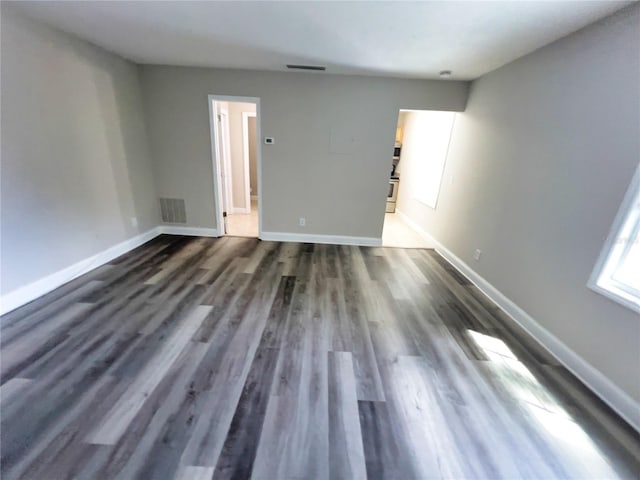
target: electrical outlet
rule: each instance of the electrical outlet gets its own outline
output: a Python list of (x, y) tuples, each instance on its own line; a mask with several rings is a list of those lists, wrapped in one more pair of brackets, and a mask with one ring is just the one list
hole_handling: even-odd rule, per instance
[(134, 227), (134, 228), (138, 226), (138, 221), (137, 217), (131, 217), (131, 219), (130, 219), (132, 227)]
[(306, 218), (304, 217), (300, 217), (299, 220), (299, 225), (304, 227), (306, 224)]
[(482, 250), (478, 249), (476, 249), (474, 253), (473, 258), (477, 261), (479, 261), (481, 257), (482, 253)]

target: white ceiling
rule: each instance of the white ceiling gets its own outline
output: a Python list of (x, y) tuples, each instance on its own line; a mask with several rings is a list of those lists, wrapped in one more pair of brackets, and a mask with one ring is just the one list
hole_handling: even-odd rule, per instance
[(423, 78), (437, 78), (440, 70), (453, 70), (452, 79), (473, 79), (601, 18), (633, 2), (601, 1), (512, 1), (479, 1), (367, 2), (327, 1), (270, 2), (114, 1), (68, 1), (20, 2), (19, 7), (28, 14), (138, 63), (271, 70), (285, 70), (286, 63), (326, 65), (328, 73), (359, 74)]

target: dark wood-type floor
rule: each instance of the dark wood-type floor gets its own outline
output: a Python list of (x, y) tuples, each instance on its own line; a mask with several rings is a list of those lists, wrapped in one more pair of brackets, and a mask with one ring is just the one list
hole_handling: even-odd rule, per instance
[(1, 457), (3, 479), (207, 479), (211, 478), (300, 479), (398, 479), (637, 478), (640, 472), (638, 435), (538, 346), (530, 341), (485, 297), (432, 250), (412, 250), (266, 242), (236, 238), (211, 239), (163, 236), (2, 318)]

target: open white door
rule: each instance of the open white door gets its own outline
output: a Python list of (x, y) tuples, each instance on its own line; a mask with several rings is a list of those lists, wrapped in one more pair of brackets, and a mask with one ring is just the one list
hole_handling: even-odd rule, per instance
[(219, 228), (218, 228), (220, 236), (226, 234), (226, 217), (231, 207), (231, 179), (229, 121), (229, 117), (228, 110), (221, 105), (219, 101), (212, 100), (213, 122), (213, 127), (215, 150), (215, 162), (219, 175), (213, 175), (216, 177), (214, 183), (220, 192), (220, 207), (222, 211), (221, 218), (217, 215)]

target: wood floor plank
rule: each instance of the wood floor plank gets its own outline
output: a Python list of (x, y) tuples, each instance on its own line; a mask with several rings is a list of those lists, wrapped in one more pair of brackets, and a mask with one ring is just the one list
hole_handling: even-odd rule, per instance
[[(369, 293), (361, 289), (361, 284), (370, 282), (370, 278), (361, 256), (357, 250), (349, 247), (342, 246), (338, 249), (340, 276), (342, 282), (340, 286), (344, 293), (346, 321), (350, 330), (350, 340), (349, 351), (352, 351), (359, 400), (384, 401), (385, 396), (371, 337), (367, 315), (368, 311), (366, 301)], [(354, 255), (359, 258), (354, 259)]]
[(186, 466), (181, 472), (177, 478), (177, 480), (210, 480), (212, 477), (214, 472), (214, 468), (212, 467), (190, 466)]
[[(36, 363), (41, 363), (41, 370), (48, 371), (47, 365), (55, 364), (52, 358), (46, 358), (59, 354), (64, 356), (65, 352), (74, 351), (84, 343), (93, 343), (93, 337), (111, 335), (123, 329), (130, 330), (131, 319), (145, 320), (144, 308), (152, 311), (149, 305), (150, 298), (157, 292), (140, 282), (149, 267), (141, 268), (136, 268), (135, 273), (119, 276), (122, 285), (108, 285), (99, 299), (86, 314), (69, 323), (67, 332), (62, 332), (55, 338), (50, 338), (51, 344), (58, 344), (53, 351), (43, 356), (39, 354)], [(158, 261), (154, 256), (152, 262)], [(162, 290), (166, 290), (166, 286), (162, 286)]]
[(201, 268), (204, 272), (200, 280), (201, 283), (210, 285), (215, 282), (220, 275), (227, 270), (230, 263), (235, 262), (241, 259), (248, 261), (248, 258), (244, 259), (244, 255), (251, 251), (251, 246), (255, 244), (255, 239), (246, 239), (240, 242), (227, 238), (222, 238), (210, 249), (206, 253), (205, 259), (201, 265)]
[(278, 250), (277, 245), (262, 256), (256, 268), (254, 281), (245, 287), (244, 300), (236, 302), (236, 306), (225, 315), (226, 319), (214, 334), (211, 346), (224, 345), (225, 352), (215, 370), (211, 368), (208, 378), (208, 394), (205, 398), (206, 411), (198, 420), (180, 461), (181, 465), (198, 465), (215, 467), (222, 449), (237, 407), (266, 323), (270, 306), (273, 304), (282, 270), (281, 264), (277, 262)]
[(430, 382), (424, 373), (426, 364), (422, 358), (417, 356), (397, 356), (393, 361), (385, 363), (382, 370), (387, 393), (387, 409), (397, 437), (403, 439), (403, 448), (399, 455), (404, 466), (405, 478), (470, 478), (470, 472), (463, 468), (464, 462), (460, 460), (461, 456), (453, 439), (451, 430), (442, 428), (446, 423), (443, 413), (438, 403), (436, 387)]
[(328, 288), (329, 302), (329, 309), (328, 313), (331, 324), (331, 351), (351, 352), (354, 341), (352, 337), (352, 332), (350, 322), (346, 310), (346, 305), (345, 294), (341, 282), (329, 282)]
[[(252, 477), (258, 479), (307, 477), (321, 479), (329, 479), (328, 359), (329, 334), (328, 327), (321, 315), (315, 314), (314, 302), (310, 302), (307, 308), (296, 312), (295, 305), (290, 318), (289, 332), (280, 350), (276, 376), (267, 408), (262, 432), (256, 455)], [(322, 288), (318, 283), (318, 265), (312, 265), (309, 271), (309, 281), (306, 286), (307, 294), (313, 296)], [(295, 362), (290, 362), (290, 358), (296, 358)]]
[(301, 244), (297, 243), (286, 243), (282, 248), (279, 259), (284, 265), (283, 272), (283, 276), (295, 276), (296, 272), (301, 248)]
[[(486, 471), (470, 472), (471, 477), (503, 478), (510, 475), (531, 476), (538, 478), (566, 476), (561, 465), (556, 462), (553, 449), (537, 449), (536, 430), (526, 429), (528, 425), (517, 412), (512, 397), (501, 397), (492, 378), (477, 371), (484, 362), (471, 362), (452, 339), (449, 329), (437, 321), (437, 315), (434, 321), (420, 320), (418, 313), (411, 304), (407, 313), (431, 375), (431, 381), (437, 390), (439, 407), (445, 412), (456, 443), (468, 458), (467, 467), (482, 466)], [(502, 450), (512, 450), (512, 455), (507, 460), (501, 457)], [(488, 443), (487, 435), (503, 431)], [(522, 459), (518, 464), (512, 462), (514, 458)]]
[(176, 270), (184, 268), (184, 261), (196, 254), (200, 254), (202, 251), (202, 246), (205, 244), (204, 239), (194, 239), (178, 252), (171, 256), (168, 261), (163, 263), (162, 267), (153, 275), (144, 282), (146, 284), (156, 284), (174, 274)]
[[(59, 438), (69, 439), (65, 432), (69, 425), (82, 419), (89, 424), (94, 417), (87, 416), (87, 411), (101, 413), (99, 405), (111, 392), (120, 393), (127, 385), (121, 385), (110, 375), (101, 375), (94, 381), (85, 374), (75, 382), (66, 382), (63, 388), (40, 389), (38, 384), (42, 382), (36, 380), (27, 386), (26, 391), (33, 390), (39, 392), (37, 397), (33, 396), (17, 405), (9, 405), (10, 408), (2, 407), (2, 457), (1, 462), (3, 473), (16, 478), (43, 478), (43, 475), (29, 474), (25, 472), (36, 472), (48, 465), (51, 469), (64, 470), (69, 467), (62, 459), (55, 454), (59, 451), (51, 446), (60, 446)], [(73, 450), (78, 451), (82, 440), (74, 437), (69, 440), (73, 443)]]
[(201, 478), (318, 479), (533, 478), (640, 478), (640, 436), (461, 274), (434, 251), (270, 242), (249, 238), (203, 238), (163, 235), (0, 319), (1, 368), (0, 407), (0, 476), (11, 479), (197, 479)]
[(3, 318), (2, 327), (2, 335), (1, 344), (3, 348), (12, 342), (17, 337), (28, 334), (36, 338), (41, 335), (37, 333), (29, 333), (32, 328), (41, 328), (55, 318), (59, 318), (63, 312), (73, 308), (85, 295), (101, 287), (102, 281), (91, 280), (65, 295), (59, 295), (54, 301), (38, 310), (33, 311), (29, 314), (24, 316), (18, 321), (11, 322)]
[(2, 347), (2, 376), (3, 380), (17, 374), (32, 363), (55, 347), (62, 337), (67, 336), (63, 331), (65, 324), (82, 315), (88, 311), (91, 305), (84, 303), (75, 303), (59, 313), (42, 322), (27, 335), (22, 335), (12, 342)]
[(98, 465), (96, 478), (152, 478), (171, 477), (180, 471), (179, 459), (193, 431), (195, 418), (199, 416), (204, 407), (203, 396), (204, 391), (195, 386), (196, 374), (210, 345), (193, 341), (190, 348), (183, 351), (170, 370), (148, 399), (128, 430), (106, 458)]
[[(118, 358), (132, 342), (129, 338), (123, 341), (106, 342), (98, 341), (99, 348), (94, 351), (90, 345), (76, 357), (70, 355), (69, 360), (56, 367), (52, 372), (32, 382), (24, 388), (19, 399), (4, 405), (0, 413), (2, 417), (2, 465), (26, 464), (23, 457), (29, 458), (38, 453), (41, 445), (46, 445), (54, 436), (59, 434), (87, 405), (94, 401), (94, 397), (103, 384), (111, 381), (109, 373), (111, 361), (95, 361), (96, 358)], [(127, 388), (127, 382), (120, 381), (117, 388)], [(77, 360), (87, 358), (86, 363)]]
[(250, 280), (250, 275), (242, 273), (248, 260), (243, 258), (236, 258), (229, 263), (225, 269), (207, 290), (207, 293), (200, 303), (208, 305), (225, 307), (231, 303), (238, 294)]
[(30, 383), (33, 379), (14, 377), (6, 383), (0, 387), (0, 408), (4, 402), (5, 403), (11, 400), (15, 395), (20, 393), (22, 389)]
[(386, 402), (366, 401), (358, 401), (359, 411), (359, 418), (361, 426), (363, 445), (366, 461), (367, 478), (378, 479), (415, 478), (415, 469), (407, 455), (407, 446), (404, 438), (398, 430), (400, 426), (394, 422), (390, 416)]
[(301, 386), (296, 393), (288, 393), (278, 396), (271, 396), (268, 403), (263, 429), (259, 442), (252, 477), (258, 479), (287, 478), (300, 478), (306, 477), (320, 479), (329, 479), (328, 395), (327, 388), (327, 353), (306, 351), (297, 383)]
[(371, 299), (369, 303), (370, 312), (367, 316), (370, 320), (369, 328), (378, 364), (382, 361), (386, 361), (400, 355), (420, 355), (420, 353), (406, 319), (396, 314), (400, 308), (398, 302), (391, 294), (386, 283), (371, 282), (368, 288)]
[(557, 399), (575, 421), (598, 447), (621, 478), (640, 478), (640, 467), (630, 468), (640, 456), (640, 434), (626, 423), (607, 405), (598, 399), (593, 399), (593, 394), (562, 366), (542, 365), (546, 376), (555, 386), (553, 391)]
[(110, 445), (115, 444), (121, 436), (153, 390), (160, 382), (167, 371), (198, 329), (202, 321), (212, 308), (207, 306), (199, 306), (194, 309), (192, 313), (188, 315), (174, 336), (168, 340), (140, 373), (138, 378), (106, 416), (101, 423), (87, 439), (87, 443)]
[(162, 309), (157, 309), (156, 313), (147, 317), (141, 314), (139, 321), (130, 323), (126, 328), (141, 334), (142, 335), (151, 335), (164, 324), (175, 322), (193, 309), (193, 305), (198, 305), (206, 292), (206, 288), (202, 285), (196, 283), (192, 283), (183, 287), (182, 292), (175, 292), (164, 299)]
[(119, 379), (109, 376), (103, 376), (74, 408), (70, 410), (55, 423), (38, 442), (33, 444), (20, 463), (15, 466), (14, 471), (17, 478), (72, 478), (77, 475), (81, 478), (91, 478), (79, 476), (79, 472), (84, 469), (90, 468), (94, 455), (105, 454), (109, 450), (99, 450), (101, 446), (85, 444), (82, 440), (84, 436), (94, 424), (93, 420), (104, 414), (124, 391), (127, 385), (120, 383)]
[(287, 321), (292, 303), (296, 279), (294, 276), (283, 276), (280, 281), (274, 302), (269, 313), (267, 323), (263, 332), (261, 343), (264, 347), (278, 348), (282, 344), (286, 330)]
[(329, 453), (330, 479), (366, 479), (366, 469), (358, 407), (356, 385), (351, 352), (330, 352), (328, 357), (329, 365), (328, 369), (329, 381)]
[(17, 327), (17, 331), (24, 331), (32, 326), (37, 324), (44, 318), (55, 313), (69, 304), (76, 302), (105, 283), (99, 277), (101, 273), (111, 268), (111, 265), (107, 264), (99, 268), (69, 282), (23, 306), (0, 317), (0, 321), (3, 333), (2, 345), (14, 336), (13, 329)]
[(277, 247), (277, 243), (273, 242), (266, 242), (264, 241), (259, 243), (259, 244), (250, 257), (248, 262), (243, 272), (243, 273), (248, 274), (253, 274), (256, 270), (266, 255), (275, 248)]
[(217, 479), (238, 478), (250, 478), (259, 442), (274, 374), (279, 353), (277, 349), (269, 348), (259, 348), (255, 356), (221, 453), (216, 466), (213, 478)]
[[(459, 273), (447, 262), (434, 251), (427, 250), (422, 256), (430, 270), (438, 280), (438, 281), (456, 300), (449, 303), (457, 306), (459, 310), (466, 309), (471, 315), (481, 326), (475, 328), (480, 331), (492, 327), (491, 321), (489, 323), (487, 313), (483, 306), (474, 298), (470, 295), (465, 287), (471, 283)], [(452, 274), (453, 269), (457, 275)]]

